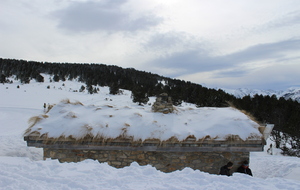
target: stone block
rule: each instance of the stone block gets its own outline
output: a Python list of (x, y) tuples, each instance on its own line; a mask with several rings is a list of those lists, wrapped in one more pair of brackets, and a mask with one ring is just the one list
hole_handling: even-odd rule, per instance
[(98, 158), (98, 160), (104, 161), (108, 161), (110, 159), (106, 158)]
[(224, 155), (222, 156), (228, 160), (231, 160), (232, 158), (232, 154), (229, 152), (225, 152), (221, 154)]
[(186, 159), (186, 156), (181, 156), (178, 158), (182, 160)]
[(52, 158), (56, 158), (56, 152), (54, 151), (49, 151), (49, 156)]
[(58, 161), (62, 163), (63, 162), (77, 162), (77, 159), (75, 158), (63, 158), (61, 159), (57, 159), (60, 160)]
[(119, 158), (126, 159), (128, 157), (124, 154), (123, 154), (119, 156)]
[(190, 162), (193, 164), (200, 164), (201, 162), (201, 160), (194, 160)]
[(149, 156), (148, 159), (151, 160), (156, 160), (156, 157), (152, 156)]
[(137, 154), (137, 159), (138, 159), (142, 160), (145, 159), (145, 154), (139, 154), (138, 156)]
[(122, 163), (118, 161), (113, 161), (109, 163), (111, 164), (110, 165), (118, 166), (122, 165)]

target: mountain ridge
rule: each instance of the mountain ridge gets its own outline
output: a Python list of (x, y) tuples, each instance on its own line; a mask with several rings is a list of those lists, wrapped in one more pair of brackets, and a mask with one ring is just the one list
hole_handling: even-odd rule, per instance
[(290, 99), (300, 102), (300, 87), (291, 87), (286, 90), (282, 90), (278, 91), (274, 90), (266, 90), (254, 89), (244, 88), (232, 89), (220, 88), (224, 91), (229, 94), (233, 95), (238, 98), (242, 98), (246, 96), (254, 97), (256, 95), (271, 96), (275, 95), (278, 99), (282, 97), (287, 100)]

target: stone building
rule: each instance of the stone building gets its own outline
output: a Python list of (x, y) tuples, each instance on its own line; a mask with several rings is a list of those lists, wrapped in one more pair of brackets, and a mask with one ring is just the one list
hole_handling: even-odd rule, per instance
[[(69, 103), (63, 103), (54, 107), (53, 113), (49, 113), (38, 117), (28, 129), (24, 135), (24, 139), (28, 146), (43, 148), (44, 152), (44, 159), (48, 158), (57, 159), (61, 162), (78, 162), (87, 159), (92, 159), (107, 163), (112, 166), (118, 168), (129, 166), (132, 162), (136, 162), (141, 165), (151, 165), (157, 169), (166, 172), (170, 172), (188, 167), (213, 174), (217, 174), (220, 167), (230, 161), (234, 162), (234, 169), (238, 167), (242, 162), (249, 159), (249, 153), (255, 151), (262, 151), (265, 144), (265, 140), (272, 129), (272, 125), (262, 126), (248, 119), (244, 119), (244, 115), (238, 111), (231, 108), (206, 108), (201, 109), (191, 108), (183, 110), (177, 108), (170, 104), (171, 100), (166, 94), (162, 94), (156, 101), (151, 108), (140, 109), (138, 113), (134, 110), (131, 114), (128, 107), (126, 112), (118, 112), (116, 115), (110, 114), (122, 110), (113, 106), (105, 106), (94, 108), (92, 113), (97, 113), (97, 118), (102, 118), (98, 121), (92, 121), (98, 125), (87, 124), (76, 128), (74, 120), (78, 123), (81, 112), (75, 109), (83, 109), (81, 105)], [(113, 126), (114, 119), (120, 121), (120, 118), (133, 118), (137, 118), (136, 122), (126, 121), (122, 127), (118, 128), (120, 134), (116, 136), (105, 136)], [(212, 128), (220, 125), (227, 125), (226, 121), (230, 119), (228, 133), (224, 137), (213, 135), (217, 132)], [(246, 122), (251, 124), (246, 127), (254, 126), (248, 137), (243, 137), (244, 132), (233, 133), (234, 130), (246, 129), (239, 127)], [(137, 138), (138, 134), (135, 130), (130, 130), (136, 126), (147, 132), (152, 125), (154, 129), (144, 138)], [(197, 123), (199, 124), (199, 128), (205, 124), (214, 126), (203, 131), (207, 134), (199, 136), (197, 132), (198, 128)], [(221, 115), (217, 112), (224, 113), (229, 115), (238, 114), (232, 119), (222, 113), (222, 123), (218, 124), (218, 119), (211, 121), (215, 117)], [(50, 118), (54, 117), (56, 122), (60, 122), (61, 126), (56, 129), (55, 133), (52, 132), (53, 123)], [(145, 120), (149, 120), (149, 117), (153, 117), (153, 122), (147, 126), (143, 126)], [(84, 126), (88, 132), (81, 132), (81, 136), (76, 136), (79, 129), (81, 130)], [(74, 125), (74, 130), (68, 134), (65, 131), (70, 130), (69, 125)], [(197, 121), (193, 121), (199, 116), (196, 114), (206, 114)], [(65, 127), (67, 128), (60, 136), (56, 134)], [(173, 135), (168, 136), (164, 138), (168, 131), (172, 131)], [(195, 134), (184, 133), (187, 131), (194, 131)], [(162, 123), (168, 121), (172, 118), (173, 123)], [(202, 122), (203, 118), (208, 118), (209, 121)], [(98, 122), (105, 120), (105, 126)], [(98, 126), (102, 126), (101, 130), (98, 130)], [(60, 115), (54, 113), (55, 109)], [(208, 134), (211, 128), (213, 132)], [(159, 121), (159, 117), (164, 118)], [(97, 134), (93, 132), (97, 129)], [(237, 127), (232, 125), (236, 123)], [(192, 116), (194, 113), (197, 117)], [(58, 117), (62, 117), (60, 121)], [(64, 122), (67, 118), (68, 122)]]

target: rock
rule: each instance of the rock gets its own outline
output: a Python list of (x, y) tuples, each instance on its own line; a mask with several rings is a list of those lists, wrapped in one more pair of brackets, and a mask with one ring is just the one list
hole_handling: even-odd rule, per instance
[(174, 109), (172, 102), (171, 97), (169, 97), (167, 93), (163, 93), (161, 94), (157, 97), (155, 102), (152, 106), (152, 111), (155, 112), (160, 112), (166, 114), (171, 113), (175, 110)]

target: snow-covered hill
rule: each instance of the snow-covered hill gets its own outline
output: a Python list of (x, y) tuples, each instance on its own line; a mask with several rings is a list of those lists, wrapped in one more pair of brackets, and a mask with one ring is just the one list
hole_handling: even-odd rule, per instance
[(292, 98), (290, 99), (300, 102), (300, 87), (291, 87), (286, 90), (282, 91), (266, 90), (250, 89), (244, 88), (234, 89), (221, 89), (228, 93), (233, 95), (239, 98), (249, 95), (252, 97), (257, 94), (260, 95), (266, 96), (269, 95), (269, 96), (276, 95), (277, 99), (278, 98), (282, 97), (286, 99)]
[[(22, 135), (28, 126), (28, 119), (33, 116), (38, 115), (44, 111), (43, 103), (56, 104), (65, 99), (70, 99), (70, 101), (79, 101), (85, 105), (97, 105), (102, 101), (113, 102), (118, 101), (123, 97), (130, 98), (130, 91), (124, 91), (123, 95), (110, 95), (108, 87), (100, 87), (100, 93), (91, 95), (86, 92), (74, 92), (85, 84), (69, 81), (52, 83), (48, 82), (42, 83), (37, 83), (33, 81), (29, 84), (23, 84), (16, 81), (11, 84), (0, 84), (0, 138), (0, 189), (65, 189), (112, 189), (116, 190), (123, 189), (168, 189), (172, 190), (181, 189), (270, 189), (292, 189), (297, 190), (300, 186), (300, 165), (299, 158), (293, 157), (286, 157), (279, 154), (269, 155), (265, 152), (259, 152), (251, 153), (250, 158), (250, 164), (254, 177), (246, 175), (235, 173), (232, 177), (213, 175), (188, 168), (170, 173), (165, 173), (158, 171), (153, 166), (140, 166), (136, 163), (132, 163), (131, 166), (119, 169), (114, 168), (105, 163), (101, 164), (96, 161), (88, 160), (78, 163), (60, 163), (56, 160), (43, 160), (43, 154), (42, 149), (27, 147)], [(189, 104), (184, 104), (183, 106), (194, 106)]]

